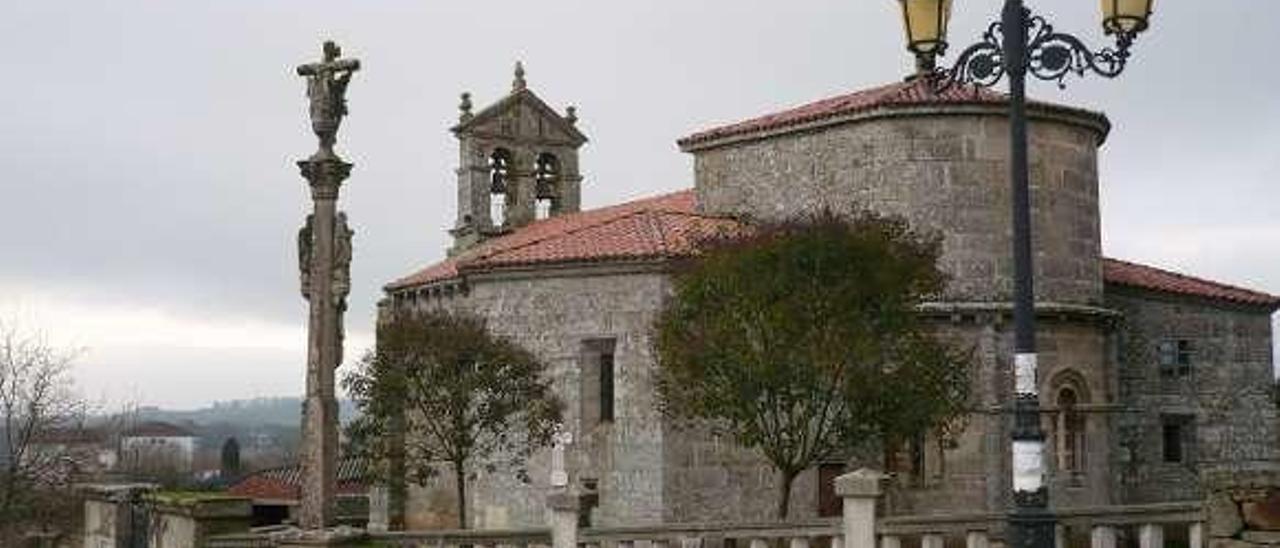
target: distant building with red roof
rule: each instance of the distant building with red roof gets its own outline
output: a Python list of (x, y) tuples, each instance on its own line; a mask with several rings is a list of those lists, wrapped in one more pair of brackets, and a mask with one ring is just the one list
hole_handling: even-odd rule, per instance
[[(227, 494), (252, 499), (254, 508), (254, 527), (277, 525), (290, 521), (296, 512), (299, 504), (302, 480), (302, 470), (300, 465), (290, 465), (257, 471), (240, 478), (227, 489)], [(341, 459), (338, 464), (336, 488), (338, 519), (342, 524), (363, 526), (367, 520), (369, 487), (368, 475), (364, 463), (356, 459)]]
[[(677, 143), (695, 158), (692, 189), (591, 210), (580, 210), (581, 190), (597, 184), (581, 175), (577, 150), (586, 143), (572, 110), (558, 113), (530, 91), (520, 75), (510, 95), (476, 114), (466, 101), (454, 132), (459, 141), (458, 212), (449, 256), (386, 284), (383, 313), (441, 308), (470, 311), (546, 360), (568, 405), (575, 481), (594, 496), (593, 523), (606, 526), (689, 521), (748, 521), (772, 516), (776, 480), (759, 457), (724, 440), (672, 428), (654, 406), (649, 327), (670, 293), (670, 260), (690, 256), (700, 235), (750, 228), (747, 219), (784, 219), (823, 209), (844, 212), (865, 208), (903, 217), (915, 228), (942, 236), (942, 266), (952, 277), (945, 295), (921, 307), (942, 334), (972, 343), (977, 359), (974, 411), (965, 434), (952, 445), (929, 436), (912, 445), (899, 467), (890, 513), (1002, 512), (1009, 487), (1008, 426), (999, 409), (1011, 394), (1011, 257), (1007, 103), (1004, 95), (962, 86), (937, 94), (922, 80), (888, 84), (693, 133)], [(1271, 402), (1271, 316), (1280, 306), (1279, 296), (1102, 256), (1097, 153), (1113, 126), (1104, 114), (1034, 101), (1029, 107), (1041, 397), (1048, 427), (1052, 503), (1059, 508), (1199, 500), (1198, 473), (1215, 467), (1277, 464), (1275, 410)], [(470, 506), (476, 528), (542, 524), (547, 458), (532, 460), (529, 486), (502, 472), (479, 472)], [(827, 485), (819, 483), (850, 463), (828, 463), (803, 474), (794, 488), (792, 516), (823, 516)], [(448, 487), (436, 486), (410, 496), (408, 525), (446, 522), (452, 503)]]

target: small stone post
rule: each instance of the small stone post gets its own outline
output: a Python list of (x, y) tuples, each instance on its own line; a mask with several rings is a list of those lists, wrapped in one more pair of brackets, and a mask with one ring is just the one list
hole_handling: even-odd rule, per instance
[(1117, 536), (1115, 527), (1108, 525), (1096, 525), (1092, 528), (1091, 535), (1091, 548), (1116, 548), (1117, 544)]
[(966, 548), (989, 548), (990, 544), (988, 534), (984, 531), (969, 531), (966, 535)]
[(552, 540), (551, 548), (578, 548), (577, 532), (579, 505), (578, 497), (567, 490), (560, 490), (549, 496), (548, 501), (550, 512), (550, 524)]
[(835, 494), (843, 499), (843, 515), (842, 532), (844, 539), (843, 548), (876, 548), (876, 503), (882, 492), (880, 484), (885, 475), (872, 470), (861, 469), (835, 478)]
[(1162, 525), (1154, 523), (1143, 524), (1139, 528), (1139, 542), (1140, 548), (1164, 548), (1164, 537)]

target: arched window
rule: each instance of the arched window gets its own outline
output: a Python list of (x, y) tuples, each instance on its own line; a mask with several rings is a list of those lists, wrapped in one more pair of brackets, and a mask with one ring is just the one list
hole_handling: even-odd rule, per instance
[(1076, 389), (1069, 386), (1060, 389), (1057, 396), (1058, 414), (1056, 422), (1056, 445), (1058, 457), (1058, 467), (1060, 471), (1078, 474), (1083, 471), (1085, 463), (1085, 417), (1079, 408), (1080, 398)]
[(512, 163), (512, 157), (510, 151), (499, 147), (493, 151), (489, 158), (490, 178), (490, 218), (494, 226), (501, 226), (505, 224), (505, 216), (510, 200), (509, 176)]
[(558, 209), (560, 174), (560, 166), (557, 157), (550, 153), (542, 153), (537, 157), (535, 165), (535, 184), (536, 190), (535, 197), (536, 201), (535, 214), (537, 219), (544, 219), (548, 217)]

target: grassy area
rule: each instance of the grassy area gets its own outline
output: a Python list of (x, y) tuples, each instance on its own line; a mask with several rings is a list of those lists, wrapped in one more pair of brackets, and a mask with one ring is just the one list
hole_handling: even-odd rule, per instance
[(161, 491), (149, 495), (148, 499), (154, 502), (162, 504), (179, 505), (190, 505), (202, 502), (213, 502), (225, 500), (238, 499), (242, 497), (235, 497), (222, 492), (200, 491)]

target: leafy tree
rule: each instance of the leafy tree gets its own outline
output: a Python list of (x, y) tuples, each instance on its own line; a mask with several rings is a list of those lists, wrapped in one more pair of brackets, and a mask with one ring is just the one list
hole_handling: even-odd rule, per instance
[(791, 222), (758, 225), (737, 232), (712, 235), (699, 242), (699, 253), (678, 266), (674, 282), (674, 293), (655, 323), (654, 345), (659, 364), (657, 388), (663, 412), (678, 424), (703, 425), (761, 453), (781, 475), (777, 517), (787, 518), (791, 486), (797, 475), (817, 462), (867, 449), (900, 447), (905, 441), (934, 428), (947, 433), (959, 427), (969, 395), (969, 358), (934, 337), (916, 309), (922, 301), (941, 292), (947, 279), (937, 266), (940, 243), (911, 231), (904, 221), (863, 212), (846, 219), (827, 212)]
[[(528, 481), (522, 465), (533, 450), (549, 444), (561, 417), (562, 405), (552, 392), (544, 363), (511, 340), (490, 334), (483, 319), (469, 315), (436, 311), (395, 317), (379, 327), (377, 346), (342, 383), (362, 414), (348, 426), (349, 451), (378, 465), (375, 472), (394, 483), (400, 479), (389, 475), (403, 473), (421, 485), (439, 473), (442, 466), (453, 473), (457, 491), (459, 527), (467, 528), (466, 503), (468, 471), (480, 466), (491, 471), (504, 464), (516, 467), (518, 476)], [(395, 458), (385, 458), (397, 448), (402, 453)]]
[(220, 467), (222, 476), (228, 480), (237, 477), (240, 473), (241, 468), (240, 449), (239, 443), (235, 437), (230, 437), (224, 443), (221, 449), (220, 460)]

